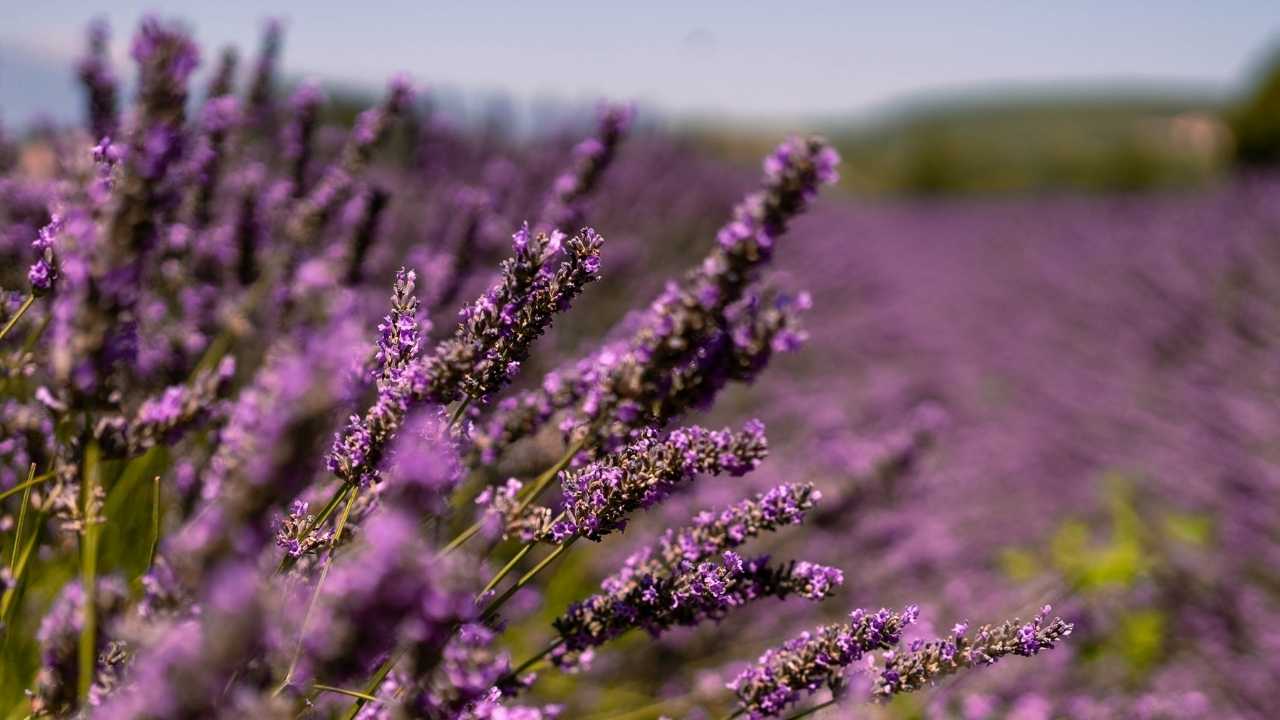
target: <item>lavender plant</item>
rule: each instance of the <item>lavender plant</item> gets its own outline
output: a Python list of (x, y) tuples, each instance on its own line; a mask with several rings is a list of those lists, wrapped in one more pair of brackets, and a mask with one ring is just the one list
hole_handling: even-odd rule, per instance
[[(740, 200), (717, 232), (700, 220), (733, 197), (690, 196), (701, 169), (623, 174), (634, 110), (602, 105), (585, 140), (519, 139), (458, 130), (434, 115), (403, 76), (348, 129), (321, 122), (326, 95), (309, 83), (277, 98), (282, 25), (269, 23), (250, 81), (237, 95), (235, 49), (224, 50), (199, 106), (188, 101), (200, 53), (182, 25), (148, 17), (130, 44), (138, 75), (130, 107), (121, 113), (104, 26), (95, 25), (79, 73), (87, 95), (86, 127), (57, 129), (48, 178), (7, 169), (0, 183), (4, 267), (0, 394), (0, 499), (3, 503), (0, 710), (36, 717), (171, 718), (547, 718), (586, 711), (592, 692), (562, 697), (540, 675), (587, 671), (588, 659), (634, 630), (646, 630), (650, 649), (750, 619), (757, 607), (799, 624), (858, 577), (858, 592), (879, 591), (865, 567), (842, 569), (816, 545), (785, 561), (781, 545), (829, 490), (800, 479), (763, 489), (771, 463), (783, 475), (806, 466), (768, 462), (763, 422), (717, 431), (680, 421), (717, 404), (729, 383), (752, 384), (778, 353), (796, 351), (807, 337), (798, 320), (812, 299), (766, 271), (794, 222), (836, 178), (836, 152), (817, 136), (786, 139), (766, 158), (760, 189)], [(839, 692), (854, 661), (897, 646), (916, 610), (861, 614), (768, 652), (727, 691), (690, 699), (704, 710), (774, 717), (820, 685)], [(643, 232), (684, 232), (710, 240), (705, 256), (606, 336), (567, 363), (556, 352), (597, 299), (634, 297), (624, 271), (609, 275), (615, 244), (592, 229), (660, 216), (620, 212), (618, 198), (648, 195), (683, 223), (638, 225)], [(1069, 634), (1069, 623), (1038, 617), (886, 653), (867, 701), (908, 692), (1008, 654), (1034, 655)], [(875, 469), (903, 473), (939, 425), (933, 415), (907, 424)], [(625, 546), (655, 523), (711, 506), (639, 550)], [(558, 458), (521, 471), (512, 459), (541, 442)], [(609, 564), (597, 590), (584, 577), (592, 562)], [(579, 538), (599, 543), (589, 558), (570, 549)], [(746, 543), (769, 544), (768, 552), (742, 554)], [(636, 255), (618, 243), (619, 268)], [(842, 489), (837, 514), (853, 506)], [(841, 561), (874, 564), (871, 553)]]

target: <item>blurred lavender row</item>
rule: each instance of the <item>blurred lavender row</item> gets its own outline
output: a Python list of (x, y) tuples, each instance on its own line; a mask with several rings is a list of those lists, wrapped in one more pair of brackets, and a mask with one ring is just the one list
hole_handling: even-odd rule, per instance
[(837, 180), (835, 152), (818, 137), (785, 139), (755, 173), (712, 159), (674, 136), (635, 126), (632, 107), (604, 104), (595, 116), (529, 140), (453, 127), (407, 77), (392, 78), (382, 99), (344, 125), (316, 84), (284, 89), (276, 74), (285, 37), (273, 22), (244, 79), (235, 50), (222, 51), (205, 92), (188, 87), (201, 54), (180, 24), (148, 18), (131, 41), (139, 91), (125, 101), (99, 24), (77, 70), (87, 93), (85, 128), (46, 128), (0, 149), (1, 318), (0, 473), (4, 530), (0, 708), (19, 717), (298, 718), (788, 717), (813, 711), (891, 717), (1271, 717), (1279, 665), (1274, 397), (1280, 189), (1270, 177), (1247, 177), (1196, 195), (872, 205), (817, 196)]

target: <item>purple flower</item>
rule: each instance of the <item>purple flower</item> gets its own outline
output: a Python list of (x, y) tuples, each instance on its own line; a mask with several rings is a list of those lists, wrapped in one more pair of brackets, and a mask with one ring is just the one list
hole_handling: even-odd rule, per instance
[(786, 709), (800, 700), (805, 693), (812, 693), (825, 686), (838, 695), (846, 686), (845, 669), (871, 652), (891, 649), (900, 641), (903, 628), (916, 620), (917, 611), (911, 606), (899, 614), (883, 608), (874, 614), (860, 609), (853, 611), (848, 622), (825, 625), (797, 636), (777, 648), (769, 649), (750, 667), (739, 674), (728, 686), (737, 696), (742, 708), (752, 720), (780, 716)]
[(767, 444), (761, 423), (749, 422), (739, 434), (728, 430), (710, 431), (696, 426), (674, 430), (664, 441), (653, 430), (638, 431), (626, 447), (580, 469), (563, 471), (560, 482), (564, 495), (564, 524), (555, 529), (560, 536), (568, 532), (596, 541), (625, 527), (627, 517), (636, 510), (656, 505), (677, 488), (700, 474), (725, 474), (740, 476), (757, 467), (767, 453)]
[[(734, 609), (761, 598), (772, 597), (783, 599), (795, 594), (811, 601), (819, 601), (829, 596), (842, 580), (839, 570), (806, 563), (802, 568), (796, 563), (770, 566), (767, 555), (745, 560), (728, 550), (719, 564), (707, 561), (635, 576), (626, 585), (573, 604), (553, 622), (567, 652), (556, 657), (557, 663), (572, 663), (576, 653), (602, 644), (633, 628), (642, 628), (656, 637), (674, 627), (692, 627), (707, 621), (720, 621)], [(815, 577), (823, 578), (820, 586), (812, 582)]]
[(1054, 648), (1056, 642), (1072, 634), (1073, 626), (1060, 618), (1048, 619), (1051, 608), (1046, 605), (1028, 624), (1016, 619), (994, 626), (984, 624), (972, 638), (955, 631), (948, 637), (924, 643), (921, 647), (886, 657), (873, 691), (876, 698), (887, 699), (896, 694), (915, 691), (936, 683), (939, 679), (966, 669), (991, 665), (1006, 655), (1034, 656), (1042, 650)]

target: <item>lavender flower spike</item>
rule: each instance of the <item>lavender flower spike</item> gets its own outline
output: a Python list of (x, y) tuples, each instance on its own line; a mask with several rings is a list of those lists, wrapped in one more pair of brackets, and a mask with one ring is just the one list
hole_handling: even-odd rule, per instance
[(566, 233), (581, 225), (583, 217), (582, 201), (593, 190), (612, 161), (631, 124), (635, 109), (629, 105), (604, 104), (600, 107), (596, 133), (573, 148), (574, 164), (555, 180), (550, 197), (543, 212), (543, 219), (552, 228)]
[(691, 563), (698, 563), (740, 546), (748, 540), (786, 525), (799, 524), (822, 496), (811, 484), (784, 484), (751, 498), (743, 500), (719, 512), (704, 511), (695, 516), (693, 524), (678, 530), (667, 530), (655, 546), (643, 548), (629, 556), (621, 570), (602, 581), (601, 586), (606, 592), (617, 593), (644, 575), (658, 575)]
[(415, 294), (416, 272), (401, 267), (396, 276), (391, 301), (391, 310), (378, 327), (379, 334), (376, 357), (380, 368), (378, 374), (380, 380), (391, 381), (421, 353), (421, 330), (418, 318), (419, 302)]
[(35, 240), (32, 241), (32, 247), (37, 255), (37, 260), (31, 266), (28, 272), (28, 279), (34, 296), (41, 297), (52, 292), (59, 275), (57, 256), (55, 252), (55, 240), (65, 227), (65, 219), (59, 214), (53, 213), (49, 223), (40, 229)]
[(282, 43), (283, 25), (279, 19), (271, 18), (266, 23), (259, 52), (248, 91), (248, 107), (250, 116), (255, 123), (269, 130), (274, 120), (272, 103), (275, 83), (275, 71)]
[[(453, 337), (441, 343), (432, 354), (410, 371), (414, 398), (444, 404), (465, 396), (475, 400), (486, 398), (506, 384), (527, 358), (532, 344), (549, 326), (554, 315), (565, 310), (586, 285), (599, 277), (599, 255), (604, 240), (590, 227), (567, 239), (559, 233), (533, 235), (527, 225), (513, 236), (514, 256), (503, 263), (501, 279), (476, 301), (460, 313), (462, 318)], [(557, 255), (564, 255), (559, 265), (553, 270), (547, 263)]]
[(353, 415), (345, 429), (337, 434), (327, 460), (329, 470), (348, 483), (366, 484), (374, 478), (381, 460), (383, 450), (396, 434), (409, 410), (409, 390), (402, 377), (408, 367), (417, 361), (421, 348), (421, 329), (417, 318), (419, 302), (414, 293), (417, 274), (402, 267), (396, 276), (391, 301), (391, 310), (379, 325), (376, 359), (378, 363), (377, 378), (378, 395), (370, 409), (363, 416)]
[[(838, 155), (820, 138), (791, 138), (779, 146), (766, 160), (762, 189), (745, 197), (735, 208), (731, 220), (718, 232), (716, 247), (678, 283), (673, 282), (648, 308), (627, 340), (619, 341), (549, 377), (541, 389), (521, 394), (506, 404), (475, 440), (482, 457), (493, 457), (503, 448), (532, 433), (556, 413), (577, 406), (572, 426), (586, 426), (602, 436), (597, 444), (608, 448), (636, 424), (663, 424), (687, 408), (694, 399), (705, 402), (726, 379), (749, 379), (755, 375), (737, 370), (740, 365), (759, 370), (769, 353), (745, 353), (748, 346), (767, 350), (787, 348), (801, 337), (792, 328), (795, 309), (805, 309), (805, 299), (781, 315), (763, 312), (752, 300), (739, 313), (730, 313), (770, 259), (777, 239), (784, 233), (790, 220), (805, 209), (821, 185), (835, 182)], [(727, 339), (752, 341), (730, 355), (725, 352)], [(723, 337), (726, 325), (758, 329)], [(684, 376), (677, 385), (671, 381), (674, 371)], [(705, 358), (709, 352), (718, 358), (713, 363)], [(683, 392), (684, 386), (694, 386), (693, 392)]]
[(648, 429), (637, 432), (633, 442), (619, 452), (578, 470), (565, 471), (560, 479), (564, 495), (564, 519), (556, 523), (543, 534), (543, 539), (560, 542), (574, 535), (597, 541), (606, 535), (624, 529), (629, 515), (634, 511), (660, 502), (676, 488), (699, 474), (725, 474), (740, 476), (756, 468), (767, 454), (767, 442), (760, 421), (749, 421), (738, 434), (727, 430), (709, 431), (697, 426), (675, 430), (664, 440), (659, 440), (656, 431)]
[(890, 649), (900, 642), (902, 629), (916, 620), (919, 610), (913, 604), (897, 614), (883, 608), (874, 614), (860, 609), (853, 611), (848, 622), (824, 625), (811, 632), (804, 632), (777, 648), (769, 649), (751, 666), (738, 675), (728, 686), (737, 696), (743, 709), (752, 720), (777, 717), (787, 708), (800, 700), (803, 692), (812, 693), (825, 686), (838, 695), (846, 686), (845, 668), (871, 652)]
[(107, 46), (109, 33), (109, 27), (104, 19), (97, 19), (90, 24), (88, 35), (88, 54), (77, 64), (77, 73), (85, 89), (87, 97), (88, 128), (92, 137), (96, 141), (114, 134), (117, 128), (118, 100), (118, 83), (109, 63)]
[(949, 636), (926, 643), (908, 652), (887, 654), (873, 692), (877, 698), (887, 699), (897, 694), (911, 692), (927, 687), (942, 678), (965, 669), (992, 665), (1006, 655), (1033, 656), (1046, 649), (1052, 649), (1057, 641), (1070, 635), (1074, 626), (1057, 617), (1048, 621), (1052, 606), (1046, 605), (1029, 623), (1023, 623), (1016, 618), (996, 626), (983, 625), (972, 638), (968, 636), (966, 623), (958, 624)]
[(94, 430), (107, 457), (132, 457), (158, 445), (173, 444), (184, 432), (219, 413), (219, 399), (228, 391), (235, 371), (234, 357), (225, 357), (215, 368), (198, 373), (189, 385), (176, 385), (168, 387), (160, 394), (143, 401), (132, 418), (127, 421), (120, 416), (101, 418)]
[(317, 84), (307, 81), (300, 84), (289, 100), (289, 122), (283, 127), (282, 138), (284, 155), (288, 165), (293, 195), (298, 198), (304, 194), (313, 148), (313, 141), (318, 120), (319, 109), (325, 100), (325, 96)]
[[(360, 113), (337, 161), (327, 169), (318, 184), (298, 201), (290, 214), (286, 229), (288, 237), (297, 245), (314, 243), (314, 236), (330, 213), (350, 196), (355, 179), (366, 170), (376, 149), (388, 134), (394, 120), (402, 115), (412, 101), (412, 87), (406, 78), (398, 76), (391, 81), (382, 103)], [(296, 149), (295, 163), (308, 155), (310, 129), (298, 128), (300, 147)], [(307, 95), (301, 102), (312, 104)], [(295, 174), (303, 171), (295, 166)]]
[(768, 555), (745, 561), (732, 551), (725, 551), (719, 564), (712, 562), (687, 564), (672, 575), (644, 575), (619, 592), (594, 595), (573, 605), (552, 623), (563, 642), (563, 652), (557, 655), (556, 662), (562, 666), (572, 663), (576, 654), (604, 643), (633, 628), (643, 628), (655, 637), (674, 627), (692, 627), (709, 620), (719, 621), (732, 610), (754, 600), (767, 597), (785, 598), (796, 595), (815, 602), (828, 598), (843, 581), (843, 575), (839, 569), (805, 562), (768, 566)]

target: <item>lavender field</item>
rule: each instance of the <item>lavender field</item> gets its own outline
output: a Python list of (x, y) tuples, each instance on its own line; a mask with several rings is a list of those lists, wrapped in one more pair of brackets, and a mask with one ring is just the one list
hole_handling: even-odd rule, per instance
[[(440, 718), (475, 720), (698, 718), (1272, 718), (1280, 707), (1280, 267), (1280, 175), (1257, 169), (1160, 192), (875, 199), (850, 192), (838, 152), (819, 135), (776, 136), (767, 155), (748, 166), (646, 119), (644, 106), (610, 101), (528, 133), (454, 121), (411, 76), (396, 76), (355, 118), (323, 86), (284, 77), (280, 25), (244, 56), (196, 45), (185, 25), (149, 17), (137, 28), (92, 27), (76, 73), (84, 90), (84, 120), (0, 137), (0, 718)], [(128, 67), (111, 59), (113, 43), (129, 47)]]

